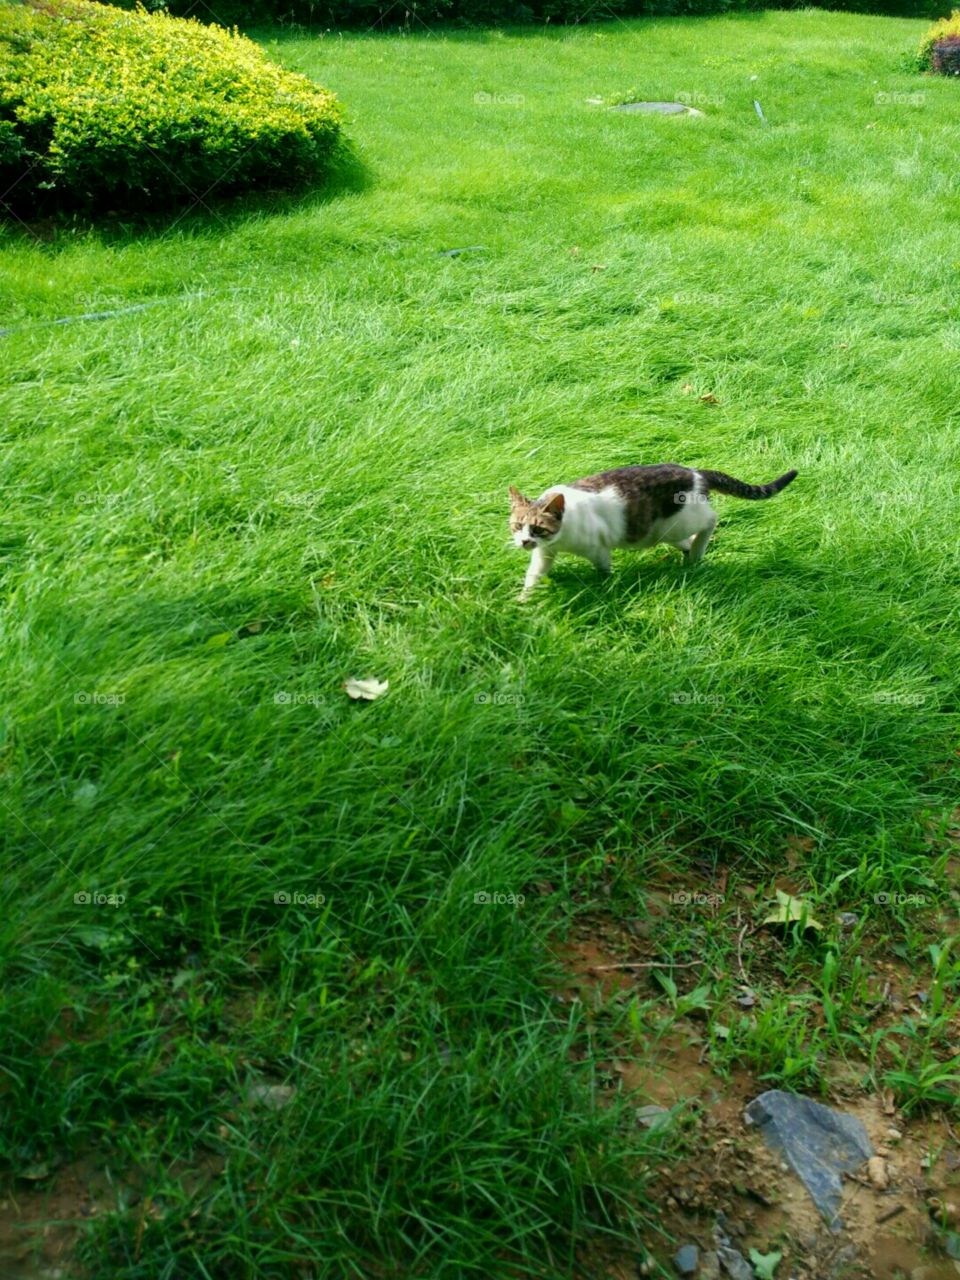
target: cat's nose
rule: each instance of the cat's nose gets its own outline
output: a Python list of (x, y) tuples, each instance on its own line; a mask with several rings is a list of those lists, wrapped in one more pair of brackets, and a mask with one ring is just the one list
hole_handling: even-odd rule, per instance
[(530, 550), (534, 549), (536, 545), (535, 541), (527, 539), (528, 540), (523, 540), (522, 545), (523, 549)]

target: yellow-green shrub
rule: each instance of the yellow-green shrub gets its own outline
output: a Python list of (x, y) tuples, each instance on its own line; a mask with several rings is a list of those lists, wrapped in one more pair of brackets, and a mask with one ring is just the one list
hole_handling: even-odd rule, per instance
[(960, 8), (952, 11), (950, 16), (942, 19), (929, 28), (922, 39), (918, 53), (918, 58), (921, 68), (926, 70), (935, 69), (935, 48), (941, 44), (949, 45), (960, 38)]
[(338, 142), (341, 114), (335, 97), (309, 80), (272, 64), (258, 46), (235, 32), (140, 9), (132, 12), (84, 0), (33, 0), (25, 4), (0, 0), (0, 184), (11, 192), (4, 199), (18, 208), (49, 193), (60, 202), (121, 205), (174, 203), (257, 186), (291, 186), (321, 176)]

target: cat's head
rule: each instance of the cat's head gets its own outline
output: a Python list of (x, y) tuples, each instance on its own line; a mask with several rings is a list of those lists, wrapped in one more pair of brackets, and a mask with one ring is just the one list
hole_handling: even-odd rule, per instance
[(549, 495), (543, 499), (531, 500), (527, 498), (514, 487), (510, 485), (509, 492), (511, 506), (510, 521), (511, 535), (516, 546), (532, 552), (538, 545), (549, 543), (560, 531), (565, 505), (564, 495), (560, 493)]

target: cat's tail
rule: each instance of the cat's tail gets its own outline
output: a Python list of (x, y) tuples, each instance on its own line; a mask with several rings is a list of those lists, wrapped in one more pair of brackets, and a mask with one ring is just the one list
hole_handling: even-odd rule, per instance
[(771, 498), (792, 482), (798, 474), (796, 470), (790, 470), (771, 483), (763, 485), (751, 485), (718, 471), (698, 469), (698, 473), (706, 484), (708, 491), (713, 491), (751, 500)]

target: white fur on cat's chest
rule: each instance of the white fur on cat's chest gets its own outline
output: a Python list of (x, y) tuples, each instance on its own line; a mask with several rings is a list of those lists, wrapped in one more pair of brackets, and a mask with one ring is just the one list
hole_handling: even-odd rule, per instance
[(543, 495), (561, 493), (565, 496), (563, 518), (559, 534), (549, 542), (551, 549), (556, 552), (563, 551), (591, 558), (598, 551), (624, 545), (627, 525), (626, 505), (621, 494), (612, 486), (598, 492), (590, 492), (566, 486), (554, 486)]

